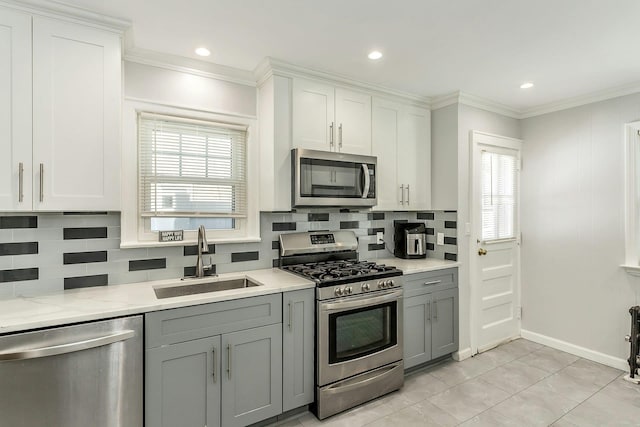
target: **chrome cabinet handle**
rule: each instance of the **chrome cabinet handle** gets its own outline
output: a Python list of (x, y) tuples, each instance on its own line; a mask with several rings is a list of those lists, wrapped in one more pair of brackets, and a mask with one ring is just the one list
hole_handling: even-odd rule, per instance
[(213, 366), (213, 372), (212, 374), (213, 378), (213, 382), (216, 383), (216, 368), (217, 362), (216, 351), (215, 346), (212, 350)]
[(437, 301), (434, 300), (433, 302), (434, 306), (434, 310), (433, 317), (434, 320), (437, 320), (437, 315), (438, 317), (437, 310)]
[(23, 180), (24, 171), (24, 167), (22, 162), (20, 162), (19, 165), (19, 192), (18, 199), (19, 203), (23, 202), (24, 195)]
[(288, 325), (289, 331), (292, 331), (292, 325), (293, 311), (293, 307), (291, 302), (289, 301), (288, 305), (289, 311)]
[(426, 282), (422, 285), (434, 285), (438, 284), (442, 282), (442, 280), (437, 280), (433, 281)]
[(339, 128), (339, 148), (341, 149), (343, 145), (343, 127), (342, 123), (340, 123)]
[(330, 147), (333, 147), (334, 145), (334, 122), (331, 122), (330, 129)]
[(0, 361), (22, 360), (71, 353), (111, 344), (120, 341), (124, 341), (135, 336), (135, 331), (131, 330), (124, 330), (110, 335), (102, 336), (81, 341), (69, 343), (54, 345), (32, 349), (27, 349), (16, 351), (6, 352), (0, 353)]
[(404, 205), (404, 185), (403, 183), (400, 187), (401, 191), (401, 197), (400, 204), (403, 205)]
[(39, 175), (40, 181), (40, 188), (39, 201), (42, 202), (43, 202), (44, 196), (44, 167), (43, 163), (40, 163), (40, 167), (39, 172), (40, 170), (40, 177)]
[(428, 312), (428, 316), (427, 314), (426, 319), (425, 323), (427, 323), (431, 321), (431, 304), (427, 304)]
[(408, 183), (406, 187), (407, 191), (407, 205), (411, 204), (410, 203), (410, 186)]
[(231, 360), (232, 354), (231, 345), (229, 344), (227, 345), (228, 361), (228, 366), (227, 371), (228, 375), (228, 379), (231, 379), (232, 366), (232, 362)]

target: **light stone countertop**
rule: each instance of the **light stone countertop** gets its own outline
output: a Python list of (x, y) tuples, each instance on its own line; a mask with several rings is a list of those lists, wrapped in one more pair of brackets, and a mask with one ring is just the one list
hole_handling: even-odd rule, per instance
[[(0, 334), (23, 331), (34, 329), (144, 313), (148, 312), (270, 294), (316, 287), (313, 282), (276, 268), (243, 272), (222, 274), (218, 276), (199, 279), (189, 279), (182, 281), (178, 279), (93, 287), (62, 291), (42, 295), (0, 299)], [(156, 298), (153, 288), (157, 285), (161, 287), (236, 278), (245, 276), (261, 284), (261, 286), (160, 299)], [(460, 266), (458, 262), (429, 258), (419, 259), (381, 258), (375, 262), (394, 266), (402, 270), (404, 274), (411, 274)]]
[[(222, 274), (218, 276), (183, 280), (177, 279), (85, 288), (61, 291), (44, 295), (0, 299), (0, 334), (61, 325), (144, 313), (148, 312), (277, 293), (316, 287), (315, 283), (279, 269), (274, 268), (244, 272)], [(237, 278), (245, 276), (260, 284), (260, 286), (162, 299), (156, 299), (153, 286), (168, 286)]]
[(461, 266), (459, 262), (432, 258), (414, 259), (409, 259), (393, 258), (383, 258), (375, 260), (378, 263), (393, 266), (403, 271), (404, 274), (411, 274), (431, 271)]

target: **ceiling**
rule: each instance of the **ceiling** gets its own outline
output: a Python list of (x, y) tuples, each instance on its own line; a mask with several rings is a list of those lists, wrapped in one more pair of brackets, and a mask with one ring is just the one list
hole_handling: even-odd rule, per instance
[[(206, 61), (245, 70), (253, 70), (263, 58), (268, 56), (301, 66), (335, 73), (418, 95), (434, 97), (460, 91), (504, 104), (516, 110), (523, 111), (568, 99), (640, 82), (640, 56), (637, 52), (640, 39), (640, 1), (634, 0), (185, 0), (63, 0), (68, 4), (132, 21), (128, 40), (136, 48), (195, 58), (194, 48), (205, 44), (213, 53)], [(381, 50), (385, 57), (377, 61), (368, 60), (367, 53), (373, 49)], [(536, 85), (528, 90), (519, 89), (520, 84), (529, 80)]]

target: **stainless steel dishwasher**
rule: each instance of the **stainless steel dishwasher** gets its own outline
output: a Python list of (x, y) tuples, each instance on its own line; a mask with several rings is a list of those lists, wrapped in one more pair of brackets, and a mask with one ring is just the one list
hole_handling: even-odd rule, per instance
[(37, 426), (60, 427), (141, 427), (143, 423), (143, 324), (142, 315), (16, 334), (0, 336), (0, 427), (28, 427)]

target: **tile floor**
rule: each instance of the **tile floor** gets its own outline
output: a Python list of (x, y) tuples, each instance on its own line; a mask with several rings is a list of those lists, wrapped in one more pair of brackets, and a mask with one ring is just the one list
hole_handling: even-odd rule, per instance
[(461, 362), (450, 361), (415, 372), (406, 377), (404, 386), (401, 390), (320, 422), (309, 412), (280, 424), (279, 427), (309, 427), (314, 426), (347, 427), (369, 426), (373, 427), (440, 426), (572, 426), (640, 426), (640, 387), (621, 379), (625, 372), (522, 339), (518, 339)]

